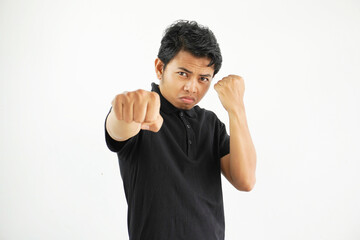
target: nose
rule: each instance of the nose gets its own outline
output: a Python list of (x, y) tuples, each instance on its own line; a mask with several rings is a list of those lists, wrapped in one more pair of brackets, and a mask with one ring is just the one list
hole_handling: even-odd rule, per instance
[(192, 78), (190, 79), (186, 82), (184, 86), (184, 90), (191, 93), (196, 93), (197, 91), (197, 82), (195, 78)]

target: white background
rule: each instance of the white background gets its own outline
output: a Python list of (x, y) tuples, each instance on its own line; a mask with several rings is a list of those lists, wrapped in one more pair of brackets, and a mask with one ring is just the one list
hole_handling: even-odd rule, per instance
[[(213, 83), (229, 74), (238, 74), (244, 78), (246, 87), (244, 99), (249, 127), (257, 153), (257, 183), (252, 192), (239, 192), (222, 177), (226, 223), (226, 239), (334, 240), (339, 239), (360, 240), (360, 163), (359, 137), (360, 107), (360, 2), (355, 0), (243, 1), (110, 1), (90, 1), (80, 0), (48, 1), (0, 0), (0, 240), (76, 239), (127, 239), (127, 207), (116, 155), (107, 149), (104, 138), (104, 121), (113, 97), (124, 90), (149, 89), (151, 82), (157, 82), (154, 69), (154, 63), (164, 29), (178, 19), (195, 20), (211, 29), (218, 39), (224, 57), (223, 66)], [(228, 117), (212, 87), (199, 106), (212, 110), (228, 125)]]

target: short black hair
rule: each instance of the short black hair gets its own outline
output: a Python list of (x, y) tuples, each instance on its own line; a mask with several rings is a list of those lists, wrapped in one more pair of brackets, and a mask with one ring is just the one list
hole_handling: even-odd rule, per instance
[(194, 21), (181, 20), (177, 20), (165, 30), (163, 37), (161, 41), (161, 45), (158, 53), (158, 57), (164, 64), (164, 69), (169, 62), (174, 58), (179, 51), (183, 50), (188, 52), (197, 57), (207, 57), (211, 59), (211, 60), (208, 66), (214, 65), (214, 76), (220, 70), (222, 62), (222, 58), (220, 49), (214, 34), (209, 28), (201, 25)]

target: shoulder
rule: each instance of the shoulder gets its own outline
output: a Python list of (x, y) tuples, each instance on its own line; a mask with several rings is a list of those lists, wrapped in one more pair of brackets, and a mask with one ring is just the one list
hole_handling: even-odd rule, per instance
[(209, 129), (213, 129), (216, 131), (226, 131), (226, 126), (224, 122), (216, 115), (216, 113), (210, 110), (202, 108), (198, 106), (195, 106), (194, 108), (197, 113), (198, 120), (200, 123), (205, 125)]
[(224, 124), (218, 117), (215, 112), (202, 108), (198, 106), (195, 106), (194, 108), (196, 112), (197, 116), (197, 120), (199, 124), (203, 125), (205, 127), (210, 130), (211, 129), (216, 131), (218, 129), (223, 129), (221, 128), (225, 125)]

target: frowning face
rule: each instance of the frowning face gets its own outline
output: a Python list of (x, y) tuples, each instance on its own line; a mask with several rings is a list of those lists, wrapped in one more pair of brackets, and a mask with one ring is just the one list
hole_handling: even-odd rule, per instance
[(159, 88), (161, 93), (171, 104), (180, 109), (188, 110), (195, 106), (203, 97), (209, 89), (214, 74), (214, 70), (213, 66), (209, 67), (210, 59), (205, 57), (197, 57), (186, 51), (180, 51), (166, 66), (165, 70), (163, 70), (164, 63), (158, 58), (155, 61), (155, 68), (157, 76), (160, 81)]

